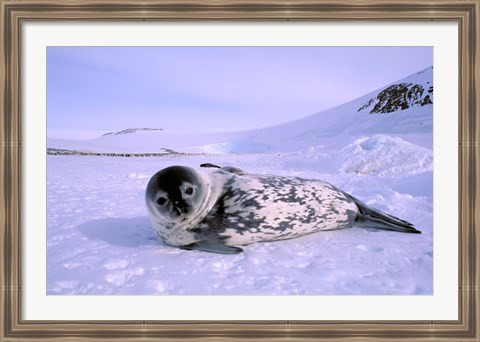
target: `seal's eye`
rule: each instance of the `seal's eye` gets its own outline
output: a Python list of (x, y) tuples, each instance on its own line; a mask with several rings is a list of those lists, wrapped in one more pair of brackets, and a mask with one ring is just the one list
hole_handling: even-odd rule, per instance
[(157, 203), (161, 206), (163, 206), (166, 202), (167, 201), (166, 198), (160, 197), (157, 199)]
[(192, 187), (188, 187), (185, 191), (186, 194), (189, 195), (193, 194), (193, 189)]

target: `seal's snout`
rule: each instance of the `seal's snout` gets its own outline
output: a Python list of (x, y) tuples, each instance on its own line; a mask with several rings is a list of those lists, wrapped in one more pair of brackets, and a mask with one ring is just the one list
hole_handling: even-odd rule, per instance
[(172, 202), (172, 211), (175, 215), (179, 216), (190, 213), (191, 212), (192, 206), (191, 206), (187, 203), (184, 201), (177, 201), (179, 200)]

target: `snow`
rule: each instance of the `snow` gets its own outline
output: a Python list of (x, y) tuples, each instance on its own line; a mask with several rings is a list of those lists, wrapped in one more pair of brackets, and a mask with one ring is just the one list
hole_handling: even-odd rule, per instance
[[(81, 141), (49, 139), (47, 147), (75, 149), (84, 151), (157, 152), (163, 148), (199, 154), (136, 158), (83, 156), (47, 156), (47, 294), (52, 295), (90, 294), (195, 295), (332, 295), (347, 294), (380, 295), (413, 294), (424, 295), (433, 293), (433, 168), (432, 137), (433, 105), (415, 107), (387, 114), (369, 114), (368, 110), (357, 110), (380, 90), (340, 106), (293, 122), (248, 132), (190, 134), (183, 132), (148, 131)], [(148, 220), (144, 200), (144, 192), (149, 179), (159, 169), (173, 165), (197, 166), (205, 162), (239, 167), (248, 172), (321, 179), (329, 182), (372, 206), (413, 223), (423, 234), (408, 234), (359, 228), (321, 232), (290, 240), (248, 245), (240, 255), (226, 255), (182, 250), (168, 246), (157, 238)], [(432, 84), (432, 73), (430, 68), (404, 79), (416, 84)]]

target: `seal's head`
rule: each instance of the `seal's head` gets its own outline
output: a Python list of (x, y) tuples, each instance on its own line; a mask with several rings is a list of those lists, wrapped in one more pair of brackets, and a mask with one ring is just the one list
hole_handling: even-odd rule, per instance
[(198, 172), (191, 168), (182, 166), (173, 166), (158, 171), (150, 180), (146, 189), (146, 201), (150, 214), (155, 216), (166, 224), (166, 226), (185, 221), (188, 221), (195, 212), (196, 205), (202, 199), (202, 180)]

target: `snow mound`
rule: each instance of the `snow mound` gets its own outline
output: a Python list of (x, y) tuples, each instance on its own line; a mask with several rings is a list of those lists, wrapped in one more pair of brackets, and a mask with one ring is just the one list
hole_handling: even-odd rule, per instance
[(433, 151), (408, 142), (398, 137), (383, 135), (375, 135), (370, 137), (363, 137), (356, 140), (344, 148), (340, 151), (342, 163), (339, 170), (346, 173), (369, 174), (373, 173), (381, 176), (392, 175), (415, 175), (430, 171), (433, 171)]

